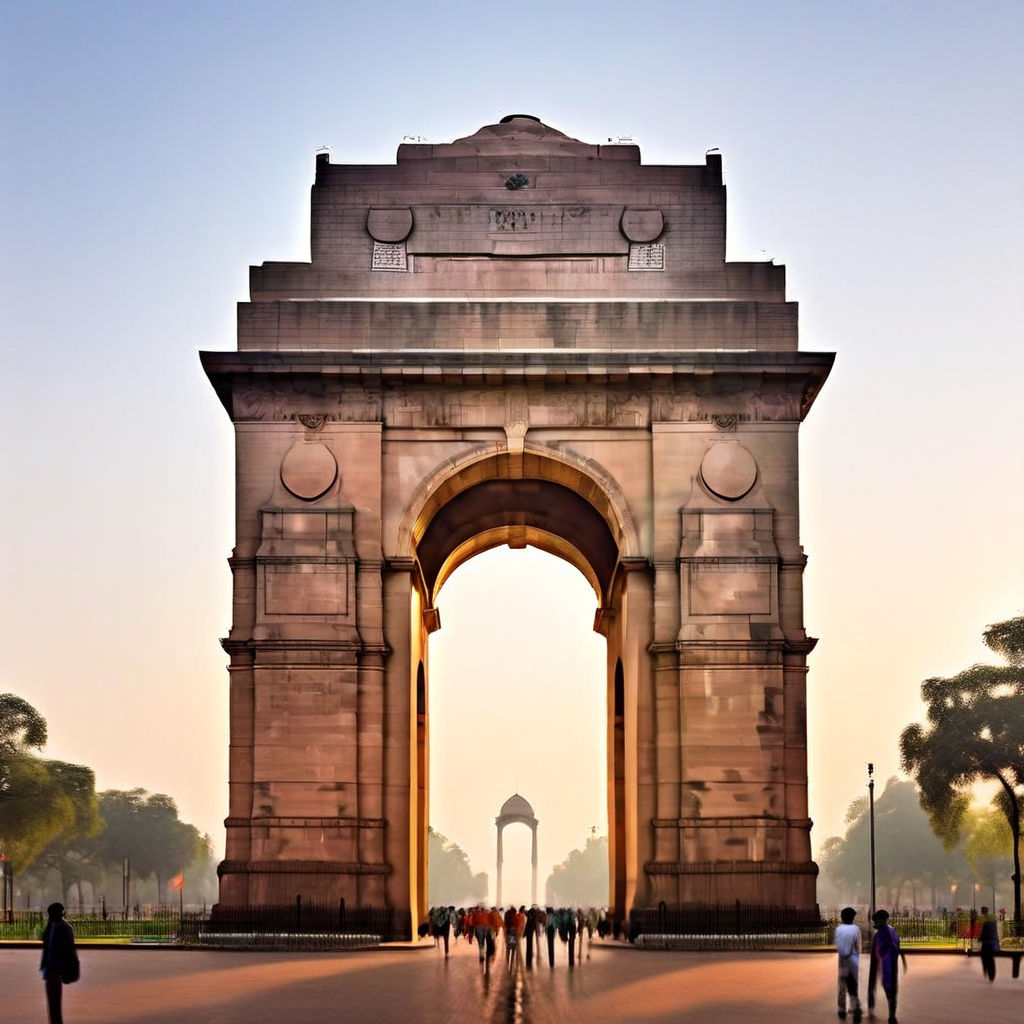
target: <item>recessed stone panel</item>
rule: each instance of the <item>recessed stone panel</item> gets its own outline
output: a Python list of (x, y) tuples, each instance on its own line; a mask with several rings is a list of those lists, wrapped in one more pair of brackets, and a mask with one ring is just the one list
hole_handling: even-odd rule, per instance
[(771, 568), (766, 565), (756, 565), (739, 568), (730, 563), (713, 563), (708, 565), (693, 564), (690, 568), (690, 611), (695, 615), (740, 614), (771, 614)]
[(348, 568), (346, 564), (330, 565), (305, 564), (291, 565), (271, 565), (264, 566), (265, 601), (265, 613), (272, 615), (348, 615)]

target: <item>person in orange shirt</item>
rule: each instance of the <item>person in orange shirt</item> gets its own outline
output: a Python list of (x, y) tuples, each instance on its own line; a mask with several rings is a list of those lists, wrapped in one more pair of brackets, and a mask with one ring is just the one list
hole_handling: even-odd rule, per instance
[(523, 933), (525, 929), (526, 919), (525, 914), (518, 910), (513, 905), (506, 911), (504, 916), (505, 946), (508, 968), (514, 967), (518, 959), (518, 952)]

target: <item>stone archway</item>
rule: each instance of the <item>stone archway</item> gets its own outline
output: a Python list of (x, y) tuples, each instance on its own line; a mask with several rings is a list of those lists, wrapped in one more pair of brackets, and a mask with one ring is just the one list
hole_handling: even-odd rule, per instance
[[(524, 445), (521, 451), (490, 450), (445, 463), (427, 477), (403, 515), (401, 534), (409, 538), (408, 564), (416, 568), (409, 581), (409, 602), (416, 610), (410, 644), (421, 666), (428, 661), (429, 635), (442, 625), (435, 601), (447, 578), (465, 561), (494, 546), (507, 545), (512, 548), (535, 547), (570, 562), (587, 579), (595, 595), (594, 629), (604, 636), (608, 652), (606, 685), (609, 828), (612, 835), (609, 870), (612, 881), (608, 904), (622, 918), (628, 911), (635, 886), (636, 868), (631, 869), (626, 855), (636, 857), (636, 847), (624, 839), (633, 829), (627, 822), (626, 777), (637, 765), (638, 718), (630, 711), (630, 730), (625, 729), (623, 660), (643, 672), (649, 635), (643, 630), (626, 630), (628, 607), (642, 623), (651, 604), (650, 582), (643, 570), (646, 561), (634, 554), (641, 544), (628, 504), (614, 477), (593, 460), (569, 457), (553, 448), (544, 450)], [(416, 774), (417, 812), (411, 839), (417, 876), (426, 877), (428, 799), (422, 795), (430, 780)], [(414, 764), (425, 765), (428, 730), (418, 729)], [(634, 690), (646, 685), (635, 677)], [(630, 799), (627, 811), (636, 813)]]
[(532, 807), (524, 797), (516, 792), (504, 802), (495, 820), (496, 830), (496, 906), (503, 907), (502, 896), (503, 864), (503, 831), (510, 824), (522, 824), (531, 829), (531, 905), (537, 905), (537, 871), (538, 867), (537, 832), (539, 822), (534, 813)]
[(606, 639), (611, 905), (618, 916), (664, 903), (790, 907), (795, 917), (814, 914), (816, 866), (811, 862), (807, 801), (805, 713), (808, 639), (803, 622), (797, 443), (799, 428), (830, 370), (832, 354), (798, 352), (796, 306), (785, 297), (784, 267), (725, 262), (725, 192), (717, 153), (695, 166), (643, 167), (636, 146), (588, 146), (527, 116), (516, 116), (447, 145), (402, 145), (394, 167), (339, 166), (318, 154), (312, 206), (311, 262), (252, 267), (249, 302), (239, 304), (237, 352), (201, 353), (204, 367), (235, 427), (237, 471), (233, 622), (229, 633), (231, 730), (226, 857), (220, 869), (223, 908), (293, 904), (367, 906), (393, 914), (393, 931), (409, 934), (426, 907), (429, 636), (439, 626), (436, 594), (456, 565), (488, 547), (534, 545), (569, 561), (585, 574), (598, 600), (594, 626)]

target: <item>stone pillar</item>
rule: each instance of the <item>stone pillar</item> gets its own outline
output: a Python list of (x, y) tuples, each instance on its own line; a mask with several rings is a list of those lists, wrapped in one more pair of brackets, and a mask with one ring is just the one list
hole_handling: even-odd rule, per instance
[(496, 906), (502, 906), (502, 881), (503, 859), (503, 824), (497, 824), (496, 873)]
[(531, 827), (532, 836), (531, 859), (531, 904), (537, 904), (537, 883), (538, 861), (537, 836), (537, 825)]

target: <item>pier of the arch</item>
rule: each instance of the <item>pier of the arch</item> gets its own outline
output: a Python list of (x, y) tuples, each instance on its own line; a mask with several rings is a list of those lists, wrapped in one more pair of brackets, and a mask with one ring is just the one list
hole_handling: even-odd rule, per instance
[(795, 304), (787, 301), (781, 266), (725, 263), (725, 195), (717, 154), (696, 167), (644, 167), (635, 146), (588, 146), (530, 118), (514, 118), (447, 145), (401, 147), (394, 167), (347, 167), (317, 159), (310, 264), (268, 264), (251, 269), (250, 301), (239, 305), (238, 351), (202, 354), (204, 366), (235, 427), (237, 469), (233, 620), (229, 635), (231, 731), (226, 857), (220, 869), (222, 905), (247, 908), (304, 901), (389, 908), (407, 930), (426, 908), (430, 635), (440, 624), (436, 595), (457, 564), (496, 544), (535, 545), (575, 564), (594, 587), (596, 628), (607, 640), (609, 852), (614, 912), (666, 903), (782, 906), (810, 915), (816, 903), (807, 811), (805, 699), (808, 640), (803, 623), (797, 441), (799, 426), (828, 374), (831, 354), (798, 352)]

